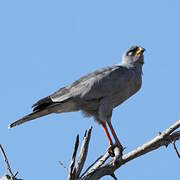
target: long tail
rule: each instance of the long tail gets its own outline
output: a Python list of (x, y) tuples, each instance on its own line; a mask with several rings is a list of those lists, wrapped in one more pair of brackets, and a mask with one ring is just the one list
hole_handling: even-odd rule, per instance
[(50, 113), (48, 109), (44, 109), (44, 110), (33, 112), (16, 121), (12, 123), (7, 127), (10, 128), (11, 128), (24, 123), (35, 119), (46, 115), (50, 114), (51, 112)]
[(78, 110), (76, 107), (75, 110), (73, 105), (72, 107), (72, 102), (70, 101), (65, 101), (58, 103), (60, 102), (53, 102), (50, 97), (47, 97), (40, 100), (32, 106), (33, 108), (33, 112), (14, 122), (9, 125), (8, 128), (11, 128), (24, 123), (38, 118), (44, 116), (48, 115), (49, 114), (58, 112), (59, 113), (64, 112), (68, 112)]

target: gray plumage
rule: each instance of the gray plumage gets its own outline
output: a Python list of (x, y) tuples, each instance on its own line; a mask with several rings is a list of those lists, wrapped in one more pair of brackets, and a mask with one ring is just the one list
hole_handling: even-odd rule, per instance
[(33, 112), (9, 125), (10, 128), (21, 124), (28, 121), (53, 113), (61, 113), (66, 112), (81, 111), (87, 116), (93, 116), (97, 122), (102, 121), (107, 121), (111, 119), (113, 109), (119, 105), (123, 102), (128, 98), (134, 94), (140, 89), (142, 82), (142, 67), (144, 62), (144, 58), (143, 54), (144, 50), (142, 47), (133, 46), (125, 52), (122, 58), (122, 63), (120, 64), (98, 70), (85, 76), (74, 82), (72, 85), (64, 87), (60, 89), (51, 95), (40, 100), (33, 105)]

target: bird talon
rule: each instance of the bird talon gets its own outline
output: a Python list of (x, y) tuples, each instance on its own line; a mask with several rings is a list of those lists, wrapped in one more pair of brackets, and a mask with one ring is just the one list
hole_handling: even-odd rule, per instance
[(118, 144), (112, 144), (114, 145), (110, 145), (110, 146), (107, 150), (112, 157), (116, 156), (115, 155), (114, 150), (116, 147), (121, 151), (121, 155), (122, 153), (125, 148), (121, 147), (123, 146)]
[(107, 150), (111, 157), (115, 157), (115, 148), (117, 147), (120, 151), (121, 157), (123, 153), (123, 150), (126, 148), (122, 148), (124, 147), (120, 144), (112, 144), (114, 145), (110, 145), (110, 146)]
[(115, 156), (114, 149), (116, 146), (115, 144), (111, 145), (110, 145), (107, 150), (111, 157), (114, 157)]

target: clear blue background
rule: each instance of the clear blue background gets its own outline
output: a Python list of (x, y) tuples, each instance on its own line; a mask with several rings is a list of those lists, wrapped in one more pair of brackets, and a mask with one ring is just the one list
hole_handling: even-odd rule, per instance
[[(76, 134), (79, 133), (82, 140), (84, 131), (92, 125), (93, 130), (86, 167), (95, 160), (98, 156), (106, 151), (108, 144), (102, 128), (91, 119), (84, 119), (80, 112), (48, 116), (9, 130), (8, 124), (21, 117), (31, 112), (31, 105), (41, 98), (53, 92), (62, 86), (67, 85), (82, 76), (99, 68), (119, 63), (123, 52), (130, 46), (136, 44), (146, 48), (143, 81), (142, 89), (134, 96), (114, 110), (112, 121), (118, 135), (123, 144), (126, 148), (126, 153), (149, 140), (180, 118), (179, 98), (180, 88), (180, 19), (180, 0), (153, 0), (149, 1), (139, 0), (133, 1), (129, 0), (119, 1), (96, 0), (86, 1), (81, 0), (71, 1), (50, 0), (52, 1), (38, 0), (26, 1), (22, 0), (10, 1), (0, 1), (0, 77), (1, 83), (0, 98), (1, 102), (0, 125), (0, 142), (3, 146), (8, 156), (13, 170), (19, 170), (19, 176), (25, 180), (40, 179), (66, 179), (68, 171), (58, 164), (59, 159), (67, 167), (70, 162)], [(130, 162), (115, 172), (116, 176), (120, 179), (130, 180), (135, 179), (144, 179), (149, 180), (156, 179), (175, 180), (179, 179), (180, 160), (178, 159), (171, 144), (167, 149), (164, 147)], [(0, 154), (0, 177), (7, 171), (2, 157)], [(111, 179), (109, 176), (102, 179)]]

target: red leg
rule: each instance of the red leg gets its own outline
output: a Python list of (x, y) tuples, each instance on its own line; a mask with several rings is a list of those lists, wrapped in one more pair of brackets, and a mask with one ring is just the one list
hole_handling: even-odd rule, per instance
[(113, 144), (113, 143), (107, 128), (106, 123), (102, 121), (101, 124), (104, 130), (107, 137), (108, 141), (111, 147)]
[(111, 123), (111, 121), (107, 121), (108, 125), (113, 136), (117, 145), (123, 150), (123, 147), (120, 142), (117, 136)]

